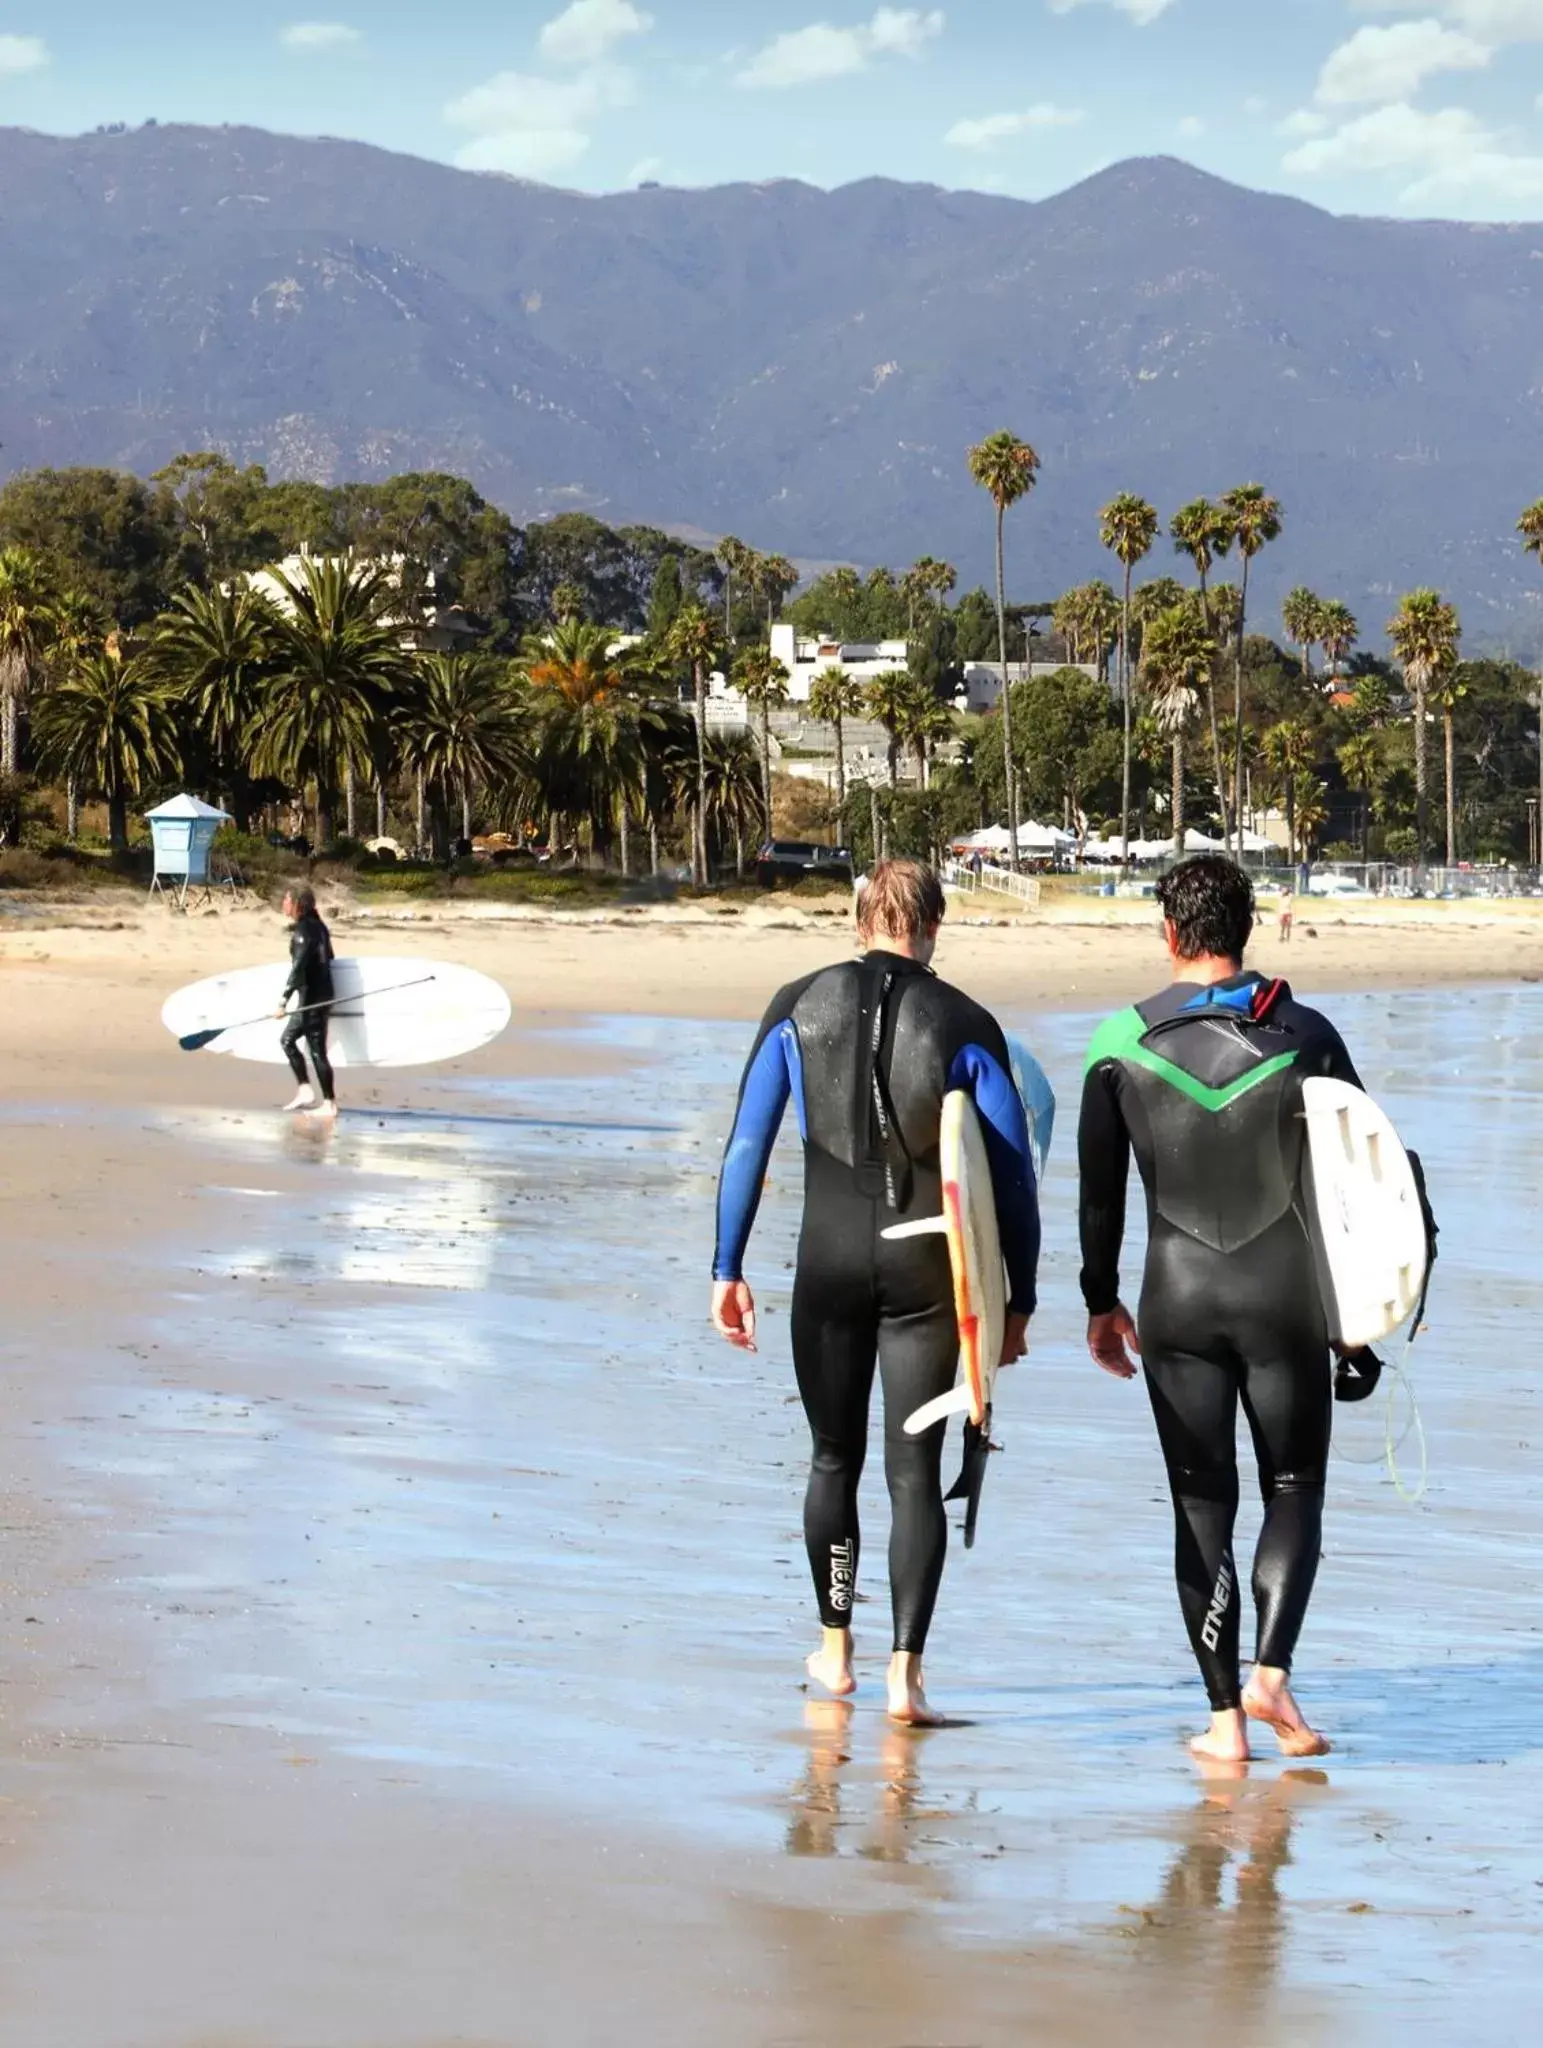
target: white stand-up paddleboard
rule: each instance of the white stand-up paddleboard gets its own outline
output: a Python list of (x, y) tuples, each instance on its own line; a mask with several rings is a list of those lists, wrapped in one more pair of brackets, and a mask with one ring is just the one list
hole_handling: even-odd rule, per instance
[(1363, 1091), (1341, 1081), (1313, 1077), (1302, 1084), (1310, 1169), (1307, 1175), (1311, 1232), (1330, 1334), (1350, 1350), (1371, 1345), (1395, 1331), (1417, 1308), (1426, 1276), (1428, 1251), (1424, 1217), (1413, 1169), (1390, 1119)]
[[(505, 1030), (511, 1017), (511, 1002), (500, 984), (464, 966), (421, 959), (374, 957), (333, 961), (332, 972), (336, 1003), (324, 1013), (329, 1021), (328, 1054), (338, 1068), (417, 1066), (454, 1059), (489, 1044)], [(274, 1066), (285, 1063), (279, 1040), (285, 1024), (275, 1017), (289, 973), (288, 964), (273, 963), (205, 980), (172, 994), (162, 1009), (163, 1024), (179, 1039), (228, 1025), (209, 1043), (208, 1050)]]

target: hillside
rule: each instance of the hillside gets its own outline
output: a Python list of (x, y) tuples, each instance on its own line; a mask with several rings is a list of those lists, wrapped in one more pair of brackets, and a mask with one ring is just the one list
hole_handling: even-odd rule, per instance
[(590, 197), (464, 172), (358, 145), (236, 130), (152, 128), (69, 140), (0, 129), (0, 468), (101, 461), (147, 471), (181, 448), (213, 445), (282, 474), (372, 478), (405, 468), (456, 468), (521, 519), (570, 508), (744, 537), (806, 559), (901, 562), (929, 550), (976, 579), (989, 570), (989, 512), (963, 469), (966, 444), (1005, 424), (1033, 439), (1045, 463), (1041, 490), (1012, 527), (1013, 590), (1030, 599), (1100, 571), (1095, 510), (1118, 489), (1142, 490), (1162, 507), (1251, 478), (1267, 482), (1288, 507), (1288, 538), (1260, 566), (1266, 605), (1297, 580), (1346, 597), (1374, 632), (1400, 589), (1432, 580), (1462, 602), (1470, 634), (1537, 655), (1542, 583), (1512, 541), (1514, 516), (1543, 489), (1543, 229), (1345, 219), (1229, 186), (1169, 159), (1126, 163), (1038, 205), (875, 180), (827, 193), (794, 183)]

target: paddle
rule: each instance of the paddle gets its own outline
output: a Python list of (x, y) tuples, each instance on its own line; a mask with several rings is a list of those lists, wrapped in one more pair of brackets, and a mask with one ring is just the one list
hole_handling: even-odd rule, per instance
[[(287, 1014), (292, 1016), (336, 1007), (344, 1003), (364, 1000), (366, 996), (377, 997), (423, 985), (437, 978), (431, 974), (406, 983), (393, 985), (384, 989), (365, 991), (355, 996), (335, 997), (323, 1002), (301, 1005)], [(236, 1024), (198, 1031), (179, 1038), (180, 1050), (191, 1052), (203, 1049), (228, 1032), (249, 1028), (272, 1019), (273, 1012), (261, 1017), (252, 1018)]]

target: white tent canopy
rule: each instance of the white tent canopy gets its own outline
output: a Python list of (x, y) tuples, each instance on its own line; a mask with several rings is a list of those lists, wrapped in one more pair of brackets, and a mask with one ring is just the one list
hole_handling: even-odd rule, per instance
[(228, 821), (231, 815), (217, 807), (209, 805), (191, 794), (182, 793), (145, 814), (148, 821), (164, 820), (183, 821), (207, 820)]
[[(1158, 860), (1172, 855), (1173, 842), (1170, 836), (1154, 839), (1131, 839), (1128, 858), (1135, 862)], [(1118, 863), (1127, 858), (1119, 837), (1089, 843), (1082, 850), (1082, 858), (1089, 863)], [(1227, 853), (1230, 849), (1225, 841), (1208, 837), (1193, 828), (1185, 833), (1184, 849), (1187, 854), (1210, 852)], [(1245, 853), (1279, 852), (1273, 842), (1258, 834), (1245, 832), (1243, 846)]]
[[(1045, 826), (1032, 821), (1023, 821), (1018, 827), (1018, 847), (1020, 852), (1054, 852), (1075, 846), (1075, 835), (1058, 828)], [(1005, 854), (1009, 851), (1011, 835), (1005, 826), (990, 826), (954, 843), (955, 847), (968, 852), (997, 853)]]

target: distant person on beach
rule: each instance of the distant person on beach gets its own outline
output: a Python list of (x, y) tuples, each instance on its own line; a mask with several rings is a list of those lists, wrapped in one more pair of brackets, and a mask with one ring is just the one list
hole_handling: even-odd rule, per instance
[(922, 1658), (944, 1567), (947, 1539), (941, 1468), (946, 1423), (912, 1439), (903, 1432), (908, 1415), (955, 1385), (960, 1344), (949, 1256), (941, 1235), (891, 1243), (882, 1234), (890, 1225), (941, 1214), (939, 1140), (942, 1099), (953, 1088), (971, 1093), (985, 1132), (1009, 1285), (1004, 1364), (1023, 1356), (1034, 1303), (1041, 1230), (1028, 1130), (1002, 1031), (990, 1014), (929, 971), (945, 907), (942, 883), (919, 862), (881, 861), (857, 901), (863, 956), (819, 971), (779, 992), (766, 1015), (748, 1062), (721, 1175), (711, 1317), (720, 1334), (742, 1350), (756, 1349), (756, 1308), (742, 1265), (778, 1129), (791, 1094), (804, 1143), (804, 1210), (790, 1318), (793, 1362), (814, 1445), (803, 1521), (824, 1641), (806, 1662), (810, 1678), (838, 1699), (855, 1691), (851, 1621), (859, 1568), (858, 1486), (866, 1458), (870, 1396), (876, 1368), (883, 1384), (885, 1464), (892, 1514), (889, 1564), (894, 1650), (887, 1679), (888, 1712), (898, 1723), (939, 1725), (923, 1687)]
[(1279, 898), (1278, 915), (1278, 935), (1283, 943), (1290, 943), (1294, 921), (1294, 885), (1289, 882), (1282, 886)]
[[(285, 1018), (291, 998), (297, 1003), (280, 1040), (297, 1083), (297, 1094), (284, 1106), (286, 1112), (308, 1112), (329, 1120), (337, 1115), (335, 1080), (327, 1049), (330, 1011), (334, 996), (332, 965), (334, 956), (329, 930), (318, 913), (314, 891), (308, 886), (298, 886), (285, 893), (282, 913), (290, 922), (291, 969), (277, 1015)], [(317, 1104), (301, 1043), (308, 1048), (322, 1100)]]
[[(1174, 981), (1163, 993), (1106, 1021), (1088, 1053), (1080, 1130), (1082, 1280), (1093, 1360), (1118, 1379), (1144, 1371), (1170, 1484), (1177, 1528), (1176, 1565), (1181, 1606), (1211, 1704), (1211, 1725), (1191, 1746), (1199, 1757), (1235, 1762), (1249, 1759), (1248, 1718), (1270, 1724), (1288, 1756), (1322, 1755), (1330, 1746), (1305, 1720), (1292, 1694), (1289, 1674), (1319, 1564), (1334, 1382), (1331, 1349), (1300, 1192), (1306, 1141), (1299, 1096), (1304, 1079), (1325, 1075), (1361, 1086), (1346, 1049), (1327, 1019), (1294, 999), (1288, 986), (1243, 969), (1256, 911), (1251, 882), (1231, 860), (1208, 854), (1182, 863), (1157, 884)], [(1257, 1616), (1255, 1663), (1246, 1687), (1240, 1684), (1240, 1592), (1232, 1542), (1240, 1491), (1235, 1436), (1239, 1401), (1251, 1426), (1265, 1508), (1251, 1579)], [(1121, 1303), (1119, 1276), (1130, 1156), (1134, 1151), (1148, 1197), (1148, 1255), (1137, 1318)]]

